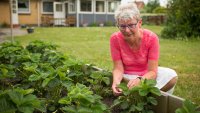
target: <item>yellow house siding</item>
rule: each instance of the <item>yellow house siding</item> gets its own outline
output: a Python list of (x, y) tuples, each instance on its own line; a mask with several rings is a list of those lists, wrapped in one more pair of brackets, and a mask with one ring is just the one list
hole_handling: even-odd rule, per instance
[(5, 0), (2, 1), (0, 0), (0, 24), (5, 24), (3, 23), (10, 24), (10, 13), (9, 2)]
[[(39, 2), (39, 0), (30, 0), (30, 13), (28, 14), (19, 14), (19, 24), (36, 24), (34, 25), (38, 24), (38, 16), (41, 17), (41, 15), (40, 10), (41, 12), (40, 8), (40, 4), (38, 4)], [(40, 11), (39, 12), (39, 16), (38, 13), (38, 6)]]

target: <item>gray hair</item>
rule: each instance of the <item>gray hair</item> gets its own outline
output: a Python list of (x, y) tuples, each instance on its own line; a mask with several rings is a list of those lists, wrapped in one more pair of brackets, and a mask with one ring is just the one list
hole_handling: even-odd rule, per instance
[(134, 19), (138, 20), (142, 19), (140, 17), (140, 13), (139, 9), (138, 9), (136, 4), (132, 2), (130, 3), (128, 3), (119, 5), (119, 6), (115, 12), (115, 19), (117, 22), (117, 24), (119, 20), (123, 19), (124, 20), (136, 18)]

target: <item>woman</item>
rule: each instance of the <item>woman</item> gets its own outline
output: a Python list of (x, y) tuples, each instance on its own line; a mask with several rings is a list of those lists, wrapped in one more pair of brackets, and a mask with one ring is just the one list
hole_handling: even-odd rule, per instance
[(113, 68), (113, 80), (112, 89), (114, 94), (117, 95), (121, 94), (122, 91), (117, 87), (123, 79), (127, 81), (128, 81), (127, 86), (129, 88), (131, 88), (139, 84), (141, 79), (155, 79), (157, 82), (156, 87), (157, 87), (163, 91), (167, 91), (170, 93), (172, 93), (177, 80), (177, 75), (175, 71), (171, 69), (162, 67), (158, 67), (159, 53), (159, 40), (156, 34), (150, 31), (151, 30), (143, 29), (141, 27), (142, 23), (142, 19), (140, 17), (140, 13), (137, 7), (134, 3), (130, 3), (126, 4), (121, 4), (115, 12), (115, 19), (117, 23), (118, 29), (119, 27), (119, 32), (117, 32), (113, 33), (110, 39), (110, 43), (111, 53), (112, 58), (114, 67)]

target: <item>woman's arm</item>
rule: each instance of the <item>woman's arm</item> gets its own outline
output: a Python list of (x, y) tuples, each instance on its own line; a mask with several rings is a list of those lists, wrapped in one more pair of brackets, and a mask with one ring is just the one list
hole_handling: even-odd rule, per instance
[(112, 75), (113, 73), (113, 78), (112, 89), (114, 94), (117, 95), (121, 94), (122, 91), (116, 86), (119, 85), (121, 82), (123, 78), (123, 76), (124, 70), (123, 65), (121, 60), (117, 60), (119, 61), (113, 61), (113, 66), (114, 64), (113, 68), (114, 66), (113, 70)]
[(156, 79), (157, 75), (158, 61), (156, 60), (149, 60), (148, 63), (148, 72), (145, 74), (144, 74), (142, 78), (151, 79)]
[[(148, 72), (141, 77), (144, 79), (156, 79), (157, 75), (157, 73), (158, 61), (156, 60), (149, 60), (148, 63)], [(137, 79), (130, 80), (127, 85), (127, 86), (129, 89), (135, 86), (139, 85), (140, 81), (140, 79), (139, 78), (135, 78)]]

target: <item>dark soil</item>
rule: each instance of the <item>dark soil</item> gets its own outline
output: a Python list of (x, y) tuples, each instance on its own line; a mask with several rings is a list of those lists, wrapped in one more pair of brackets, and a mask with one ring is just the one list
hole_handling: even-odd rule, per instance
[[(116, 99), (118, 98), (114, 96), (112, 97), (105, 97), (103, 100), (104, 103), (106, 104), (110, 107), (111, 107), (115, 99)], [(118, 106), (116, 106), (112, 108), (111, 112), (114, 113), (120, 113), (121, 111)]]

